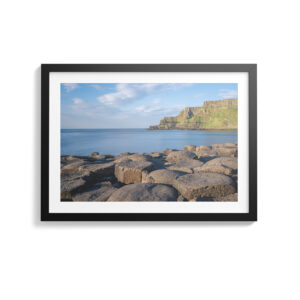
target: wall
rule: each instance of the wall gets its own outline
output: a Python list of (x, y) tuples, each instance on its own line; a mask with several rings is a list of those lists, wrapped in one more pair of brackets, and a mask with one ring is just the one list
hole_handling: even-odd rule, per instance
[[(1, 299), (132, 299), (281, 299), (299, 299), (299, 225), (299, 107), (299, 22), (297, 1), (121, 1), (87, 1), (7, 1), (1, 4), (1, 112), (1, 204), (1, 286), (0, 293)], [(40, 77), (39, 64), (44, 63), (132, 63), (142, 63), (258, 63), (259, 129), (259, 221), (253, 224), (219, 223), (137, 223), (47, 223), (39, 223), (39, 149)]]

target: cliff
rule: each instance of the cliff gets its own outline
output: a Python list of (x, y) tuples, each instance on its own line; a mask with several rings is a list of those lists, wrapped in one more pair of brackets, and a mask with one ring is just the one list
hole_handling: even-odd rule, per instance
[(159, 125), (150, 126), (149, 129), (154, 130), (182, 129), (237, 129), (238, 111), (238, 103), (237, 99), (225, 99), (227, 100), (207, 101), (204, 102), (203, 106), (199, 107), (187, 107), (183, 110), (175, 117), (166, 117), (161, 120)]

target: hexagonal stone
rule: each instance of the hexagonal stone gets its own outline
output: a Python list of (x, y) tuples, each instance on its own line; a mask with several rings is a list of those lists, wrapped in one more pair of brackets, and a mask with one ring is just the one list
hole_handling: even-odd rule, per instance
[(166, 160), (169, 162), (171, 162), (175, 163), (181, 160), (183, 160), (196, 159), (197, 157), (194, 152), (189, 151), (185, 151), (185, 150), (183, 151), (175, 151), (171, 152), (167, 155)]
[(172, 170), (180, 171), (188, 173), (193, 173), (195, 168), (200, 168), (204, 163), (200, 161), (196, 160), (188, 159), (190, 160), (183, 160), (179, 161), (174, 165), (170, 165), (172, 166), (167, 167), (167, 169)]
[(74, 159), (76, 160), (71, 160), (71, 162), (65, 165), (61, 168), (61, 173), (74, 173), (78, 171), (81, 166), (85, 164), (85, 161), (81, 159)]
[(236, 192), (235, 185), (232, 179), (225, 175), (214, 173), (199, 173), (197, 174), (189, 174), (181, 176), (174, 181), (173, 185), (185, 198), (189, 199), (194, 199), (199, 197), (203, 198), (208, 197), (222, 197)]
[(181, 172), (164, 169), (159, 169), (161, 170), (156, 170), (149, 173), (143, 182), (148, 182), (164, 184), (171, 185), (173, 184), (174, 180), (180, 176), (184, 175), (186, 173)]
[(235, 147), (218, 147), (220, 148), (216, 148), (217, 155), (227, 157), (237, 157), (238, 151), (239, 150)]
[(143, 160), (131, 161), (126, 160), (120, 163), (115, 166), (115, 175), (119, 181), (126, 184), (143, 182), (142, 181), (142, 173), (143, 171), (147, 171), (149, 172), (153, 170), (153, 165), (151, 162)]
[(202, 150), (200, 151), (201, 150), (195, 152), (195, 155), (196, 153), (198, 159), (203, 162), (206, 162), (217, 157), (217, 152), (213, 151), (206, 151)]
[(96, 202), (103, 202), (108, 200), (108, 199), (117, 189), (110, 184), (105, 183), (107, 184), (97, 184), (91, 187), (85, 191), (81, 193), (79, 193), (72, 197), (72, 200), (78, 202), (87, 202), (91, 201)]
[(91, 181), (96, 182), (105, 178), (109, 177), (114, 176), (114, 169), (115, 165), (114, 162), (108, 162), (106, 163), (94, 163), (86, 164), (82, 166), (79, 168), (79, 172), (89, 172), (89, 177), (87, 180)]
[(128, 202), (128, 201), (132, 202), (135, 201), (144, 202), (171, 201), (177, 201), (178, 195), (177, 191), (173, 188), (169, 186), (160, 184), (148, 183), (141, 183), (137, 184), (133, 184), (127, 185), (119, 189), (112, 194), (108, 200), (110, 202)]
[(220, 157), (211, 160), (205, 163), (202, 167), (194, 169), (194, 172), (201, 172), (218, 173), (228, 175), (230, 176), (236, 174), (237, 172), (238, 167), (238, 163), (237, 158), (227, 157)]
[(72, 174), (61, 174), (61, 199), (67, 200), (71, 200), (74, 195), (81, 189), (85, 186), (86, 182), (83, 177), (81, 173), (74, 173)]

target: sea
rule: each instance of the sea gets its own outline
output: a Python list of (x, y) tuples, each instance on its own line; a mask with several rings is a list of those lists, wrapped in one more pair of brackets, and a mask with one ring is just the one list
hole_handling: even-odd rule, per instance
[(209, 145), (230, 142), (237, 142), (237, 131), (187, 130), (159, 130), (137, 129), (61, 129), (61, 155), (88, 155), (92, 152), (98, 152), (101, 154), (109, 154), (116, 155), (125, 152), (140, 153), (159, 152), (166, 148), (181, 150), (187, 145)]

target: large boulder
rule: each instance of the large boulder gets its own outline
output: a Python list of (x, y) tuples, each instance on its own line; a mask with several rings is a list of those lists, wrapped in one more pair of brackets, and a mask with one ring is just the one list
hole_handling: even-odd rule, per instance
[(196, 146), (194, 145), (185, 145), (184, 148), (185, 151), (195, 151), (196, 150)]
[(102, 184), (97, 184), (91, 187), (85, 191), (81, 193), (76, 194), (72, 199), (74, 201), (78, 202), (82, 201), (86, 202), (88, 201), (101, 202), (107, 201), (107, 200), (117, 189), (110, 184), (106, 183)]
[(204, 163), (200, 161), (191, 159), (187, 160), (181, 160), (179, 161), (175, 164), (168, 167), (167, 168), (167, 169), (172, 170), (180, 171), (188, 173), (193, 173), (195, 168), (200, 168)]
[(114, 162), (117, 164), (121, 162), (129, 160), (132, 161), (137, 161), (142, 160), (147, 161), (152, 159), (152, 156), (147, 154), (139, 153), (135, 153), (133, 154), (122, 154), (115, 157)]
[(115, 166), (114, 162), (107, 162), (103, 163), (91, 163), (80, 166), (78, 171), (84, 173), (89, 172), (89, 177), (88, 175), (87, 181), (91, 182), (96, 183), (98, 182), (114, 176), (114, 166)]
[(200, 168), (196, 168), (195, 167), (194, 172), (202, 172), (215, 173), (219, 173), (231, 176), (235, 174), (237, 174), (238, 164), (237, 158), (227, 157), (218, 157), (220, 158), (215, 158), (207, 162), (202, 166)]
[(61, 168), (61, 173), (73, 173), (78, 172), (81, 166), (85, 164), (85, 161), (82, 159), (76, 159), (72, 160), (69, 160), (72, 162), (68, 163)]
[(76, 173), (70, 174), (62, 173), (61, 176), (61, 199), (63, 200), (67, 200), (71, 201), (73, 196), (78, 192), (81, 190), (83, 190), (86, 184), (86, 182), (84, 178), (81, 173)]
[(130, 161), (132, 160), (126, 160), (116, 165), (114, 174), (118, 180), (119, 181), (126, 184), (137, 183), (143, 182), (142, 181), (142, 172), (146, 172), (145, 171), (149, 172), (153, 170), (153, 165), (151, 162), (144, 160)]
[(162, 201), (176, 201), (178, 196), (177, 191), (173, 188), (169, 186), (160, 184), (148, 183), (141, 183), (137, 184), (133, 184), (127, 185), (119, 189), (112, 194), (108, 200), (110, 202), (123, 202), (128, 201), (132, 202), (133, 201), (146, 202), (153, 201), (151, 202)]
[(196, 155), (199, 160), (203, 162), (206, 162), (217, 157), (217, 152), (213, 151), (199, 150), (195, 152)]
[(173, 185), (185, 198), (189, 199), (194, 199), (199, 197), (203, 198), (208, 197), (220, 197), (228, 195), (236, 192), (235, 185), (232, 179), (226, 175), (213, 173), (200, 173), (196, 174), (189, 174), (178, 177), (174, 182)]
[(182, 151), (173, 151), (168, 154), (166, 158), (167, 161), (170, 162), (175, 163), (181, 160), (183, 160), (196, 159), (197, 157), (194, 152), (189, 151), (185, 151), (186, 150)]
[(218, 147), (220, 148), (216, 148), (217, 155), (227, 157), (237, 157), (238, 153), (237, 147)]
[(149, 173), (143, 181), (144, 182), (158, 183), (163, 184), (172, 185), (176, 178), (185, 174), (186, 173), (175, 171), (173, 171), (165, 169), (159, 169), (161, 170), (156, 170)]

